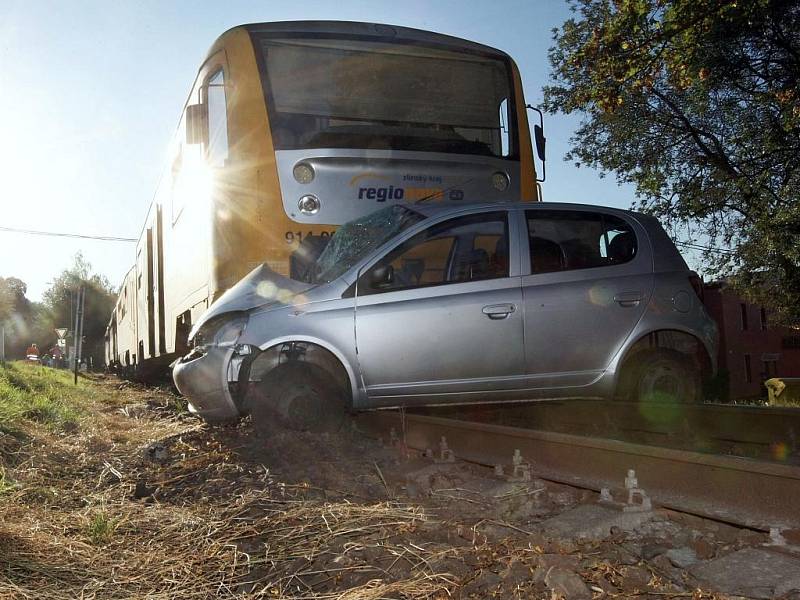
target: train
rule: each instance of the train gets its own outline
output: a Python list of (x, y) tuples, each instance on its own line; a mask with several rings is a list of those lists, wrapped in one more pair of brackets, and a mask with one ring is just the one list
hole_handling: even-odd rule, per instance
[(541, 125), (534, 126), (533, 144), (519, 70), (512, 57), (495, 48), (438, 33), (384, 24), (328, 21), (298, 21), (241, 25), (225, 32), (213, 43), (197, 73), (181, 113), (168, 158), (136, 245), (134, 263), (124, 278), (105, 335), (106, 363), (113, 370), (145, 378), (162, 371), (188, 351), (188, 336), (193, 324), (219, 296), (261, 263), (284, 276), (302, 277), (315, 247), (343, 223), (388, 204), (444, 199), (455, 201), (539, 201), (542, 195), (533, 150), (544, 160), (544, 140)]

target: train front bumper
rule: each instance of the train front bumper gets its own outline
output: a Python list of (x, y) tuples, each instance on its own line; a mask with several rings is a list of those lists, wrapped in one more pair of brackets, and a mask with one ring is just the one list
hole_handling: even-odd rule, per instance
[(232, 420), (242, 416), (231, 395), (229, 387), (229, 370), (235, 350), (231, 345), (223, 347), (211, 345), (196, 349), (173, 364), (173, 380), (180, 393), (188, 398), (190, 411), (211, 422)]

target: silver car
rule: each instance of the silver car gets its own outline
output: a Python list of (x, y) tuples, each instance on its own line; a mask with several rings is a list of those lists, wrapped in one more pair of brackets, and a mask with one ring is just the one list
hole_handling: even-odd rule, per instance
[(174, 381), (196, 412), (209, 421), (229, 420), (251, 412), (258, 425), (281, 421), (292, 427), (319, 430), (338, 426), (347, 411), (385, 407), (521, 401), (558, 398), (619, 398), (692, 402), (700, 400), (702, 379), (715, 373), (718, 337), (716, 326), (703, 308), (700, 283), (655, 218), (634, 212), (585, 205), (546, 203), (443, 204), (394, 205), (343, 225), (301, 275), (291, 280), (260, 266), (220, 297), (195, 325), (190, 337), (194, 349), (174, 365)]

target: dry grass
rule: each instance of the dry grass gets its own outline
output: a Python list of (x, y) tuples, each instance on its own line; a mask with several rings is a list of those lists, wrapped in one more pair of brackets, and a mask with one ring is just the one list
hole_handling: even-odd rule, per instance
[[(246, 425), (215, 432), (176, 408), (177, 399), (167, 391), (141, 388), (109, 378), (85, 379), (77, 389), (60, 373), (18, 365), (9, 380), (15, 395), (0, 430), (0, 598), (100, 599), (283, 598), (345, 600), (554, 597), (534, 571), (544, 571), (555, 554), (577, 554), (579, 550), (494, 520), (482, 502), (459, 502), (461, 509), (447, 509), (468, 490), (453, 487), (431, 497), (435, 519), (418, 505), (390, 500), (391, 474), (352, 449), (333, 474), (342, 473), (327, 489), (282, 481), (264, 465), (270, 455), (260, 445), (252, 455), (235, 445), (252, 439)], [(641, 598), (642, 592), (625, 588), (621, 571), (603, 559), (599, 549), (590, 544), (582, 568), (585, 582), (619, 590), (608, 597)], [(326, 458), (322, 447), (304, 448), (310, 440), (293, 437), (294, 444), (274, 443), (270, 465), (292, 448), (290, 470)], [(651, 587), (657, 598), (708, 597), (657, 580)], [(517, 543), (497, 533), (494, 542), (482, 537), (483, 524), (518, 536)], [(376, 495), (352, 483), (363, 477), (374, 478)], [(58, 410), (30, 410), (32, 394)], [(465, 524), (454, 514), (471, 508), (479, 518)]]
[[(0, 476), (0, 597), (39, 598), (138, 598), (279, 597), (368, 599), (434, 597), (452, 587), (452, 580), (427, 564), (428, 550), (403, 543), (403, 535), (426, 521), (426, 515), (417, 507), (392, 502), (356, 503), (309, 498), (309, 486), (280, 484), (262, 465), (240, 465), (233, 453), (195, 420), (161, 408), (175, 402), (166, 392), (145, 391), (109, 380), (86, 382), (76, 392), (58, 374), (22, 366), (14, 367), (15, 390), (39, 394), (28, 382), (48, 380), (48, 394), (74, 416), (75, 425), (65, 429), (20, 410), (4, 423)], [(155, 440), (166, 459), (148, 452)], [(142, 404), (142, 396), (150, 399), (150, 409)], [(27, 400), (19, 395), (14, 402), (25, 404)]]

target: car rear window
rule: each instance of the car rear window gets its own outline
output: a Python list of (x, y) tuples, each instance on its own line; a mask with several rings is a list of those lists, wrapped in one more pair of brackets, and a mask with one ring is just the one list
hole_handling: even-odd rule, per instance
[(635, 257), (638, 245), (633, 228), (624, 220), (616, 216), (585, 211), (531, 210), (526, 211), (532, 274), (619, 265), (628, 262)]

